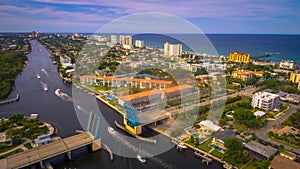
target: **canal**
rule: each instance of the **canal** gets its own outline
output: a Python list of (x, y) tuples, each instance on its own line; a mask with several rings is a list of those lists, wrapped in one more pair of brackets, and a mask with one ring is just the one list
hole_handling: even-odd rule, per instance
[[(38, 113), (41, 120), (49, 122), (55, 125), (59, 130), (58, 135), (63, 138), (74, 135), (76, 129), (82, 129), (80, 123), (84, 123), (81, 117), (85, 118), (86, 112), (91, 110), (100, 108), (103, 117), (112, 127), (115, 120), (122, 122), (122, 117), (109, 107), (99, 101), (95, 101), (97, 108), (90, 108), (96, 105), (90, 106), (89, 99), (93, 97), (80, 90), (72, 91), (72, 86), (63, 83), (59, 75), (56, 65), (53, 65), (50, 57), (50, 53), (36, 40), (31, 40), (32, 51), (27, 55), (29, 62), (25, 69), (15, 80), (15, 87), (8, 98), (12, 98), (19, 94), (20, 96), (20, 101), (0, 106), (0, 117), (7, 117), (12, 114), (17, 113), (23, 113), (28, 116), (31, 113)], [(108, 153), (102, 150), (94, 153), (85, 150), (74, 153), (75, 161), (70, 161), (64, 156), (58, 157), (51, 161), (55, 168), (99, 169), (110, 169), (114, 168), (119, 169), (132, 169), (147, 168), (151, 169), (166, 168), (182, 169), (189, 168), (222, 168), (222, 165), (214, 161), (208, 165), (202, 164), (200, 159), (193, 157), (193, 150), (187, 150), (179, 153), (174, 147), (168, 151), (147, 159), (147, 163), (141, 163), (135, 158), (122, 157), (118, 155), (114, 155), (114, 160), (110, 161)], [(129, 148), (116, 141), (112, 136), (105, 136), (102, 138), (103, 134), (101, 134), (102, 141), (112, 148), (113, 152), (131, 151)], [(76, 105), (71, 102), (59, 98), (55, 93), (55, 89), (59, 89), (74, 98)], [(100, 130), (107, 132), (107, 127), (101, 123)], [(165, 137), (158, 141), (168, 140)], [(78, 108), (77, 105), (80, 105), (81, 112)], [(44, 91), (46, 86), (49, 91)], [(121, 133), (118, 129), (117, 131)]]

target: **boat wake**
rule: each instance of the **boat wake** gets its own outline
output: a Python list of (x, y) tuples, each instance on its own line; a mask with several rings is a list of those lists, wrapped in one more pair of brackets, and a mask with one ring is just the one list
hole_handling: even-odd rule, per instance
[[(122, 144), (128, 147), (132, 151), (137, 153), (137, 156), (143, 157), (147, 157), (150, 161), (156, 162), (154, 163), (158, 164), (164, 168), (171, 169), (173, 168), (172, 165), (171, 165), (159, 158), (154, 156), (150, 153), (140, 149), (141, 148), (137, 147), (125, 139), (120, 136), (123, 135), (116, 132), (112, 135), (115, 139), (115, 140), (121, 144)], [(138, 160), (140, 161), (139, 158)], [(144, 158), (143, 159), (144, 161)]]

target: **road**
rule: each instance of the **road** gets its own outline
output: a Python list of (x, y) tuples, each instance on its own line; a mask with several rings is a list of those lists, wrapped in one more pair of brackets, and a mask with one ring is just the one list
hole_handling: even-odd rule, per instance
[[(279, 143), (273, 140), (267, 136), (267, 132), (271, 130), (273, 126), (280, 124), (286, 120), (289, 116), (298, 111), (296, 110), (299, 109), (300, 109), (300, 107), (292, 104), (290, 104), (290, 110), (286, 113), (279, 117), (274, 121), (269, 123), (264, 127), (254, 132), (255, 134), (259, 139), (267, 141), (275, 145), (280, 146), (278, 145), (283, 145), (282, 143)], [(286, 145), (283, 146), (287, 149), (297, 153), (298, 154), (300, 154), (300, 150)]]

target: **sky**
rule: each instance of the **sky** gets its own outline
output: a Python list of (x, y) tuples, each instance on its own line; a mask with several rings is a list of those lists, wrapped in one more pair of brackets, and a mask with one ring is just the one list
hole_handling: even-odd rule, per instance
[[(0, 0), (0, 32), (29, 32), (33, 30), (40, 32), (69, 32), (94, 33), (102, 27), (122, 17), (137, 13), (148, 12), (158, 12), (171, 14), (188, 21), (205, 33), (220, 33), (229, 34), (233, 33), (238, 34), (244, 33), (255, 34), (300, 34), (300, 0), (83, 0)], [(152, 18), (143, 20), (143, 22), (149, 22)], [(176, 29), (176, 27), (170, 26), (171, 31)], [(146, 27), (152, 27), (148, 23)], [(155, 25), (157, 30), (160, 28)], [(135, 24), (139, 26), (144, 24)]]

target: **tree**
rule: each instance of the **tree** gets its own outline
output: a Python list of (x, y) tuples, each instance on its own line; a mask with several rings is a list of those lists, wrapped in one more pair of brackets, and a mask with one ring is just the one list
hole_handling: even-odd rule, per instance
[(18, 123), (22, 120), (24, 119), (24, 114), (14, 114), (9, 117), (9, 121), (13, 123)]

